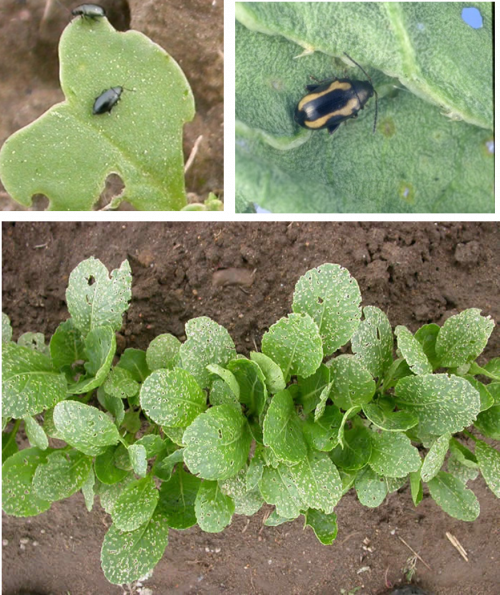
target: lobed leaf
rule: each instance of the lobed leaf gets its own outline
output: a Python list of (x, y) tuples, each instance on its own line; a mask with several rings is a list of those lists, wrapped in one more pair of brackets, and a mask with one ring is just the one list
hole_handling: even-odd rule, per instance
[(408, 364), (412, 372), (417, 375), (430, 374), (433, 372), (433, 368), (427, 357), (421, 344), (405, 326), (397, 326), (394, 332), (397, 338), (397, 343), (399, 351)]
[(138, 382), (133, 377), (129, 371), (122, 367), (115, 366), (108, 375), (103, 386), (106, 393), (116, 398), (123, 399), (130, 398), (136, 396), (139, 392), (140, 387)]
[(359, 325), (361, 314), (361, 295), (357, 281), (350, 274), (348, 270), (338, 264), (324, 264), (319, 267), (310, 270), (299, 279), (295, 287), (292, 308), (294, 312), (307, 314), (316, 322), (323, 344), (323, 351), (325, 356), (330, 355), (348, 342)]
[(291, 463), (297, 463), (305, 458), (307, 451), (305, 440), (302, 433), (300, 421), (296, 412), (293, 400), (289, 392), (285, 390), (276, 394), (272, 399), (265, 418), (263, 426), (263, 436), (264, 444), (272, 449), (275, 455), (281, 460)]
[(109, 417), (97, 409), (88, 405), (74, 401), (63, 401), (56, 405), (53, 415), (54, 424), (61, 439), (78, 450), (90, 456), (96, 456), (104, 453), (107, 446), (116, 444), (120, 438), (118, 430)]
[(298, 464), (290, 467), (290, 474), (298, 490), (301, 500), (310, 508), (318, 509), (327, 514), (333, 513), (334, 508), (341, 498), (342, 494), (342, 483), (338, 471), (326, 453), (309, 451), (306, 457)]
[(283, 373), (285, 380), (289, 380), (291, 376), (298, 375), (306, 378), (314, 373), (320, 365), (323, 358), (322, 340), (319, 334), (318, 328), (312, 318), (306, 314), (289, 314), (270, 327), (269, 331), (265, 333), (262, 339), (262, 351), (279, 365)]
[(55, 370), (49, 357), (31, 349), (12, 343), (3, 344), (2, 370), (2, 415), (5, 417), (22, 418), (26, 416), (32, 416), (52, 407), (57, 403), (65, 399), (67, 383), (64, 375)]
[(2, 504), (4, 513), (18, 517), (25, 517), (38, 515), (50, 508), (51, 502), (39, 497), (33, 486), (33, 479), (39, 465), (46, 463), (48, 457), (51, 452), (51, 448), (44, 451), (37, 448), (28, 448), (15, 453), (6, 460), (2, 467)]
[(380, 475), (394, 478), (405, 477), (411, 472), (415, 472), (421, 467), (421, 460), (417, 449), (411, 445), (411, 440), (401, 433), (389, 432), (382, 432), (380, 434), (372, 431), (372, 451), (369, 464), (374, 471)]
[(202, 388), (209, 388), (211, 384), (210, 373), (206, 368), (209, 364), (217, 364), (224, 367), (229, 360), (235, 357), (236, 353), (234, 343), (226, 329), (207, 317), (199, 317), (190, 320), (186, 323), (185, 332), (187, 339), (180, 347), (180, 358), (182, 367), (192, 374)]
[(472, 362), (484, 349), (493, 330), (495, 323), (490, 317), (484, 317), (480, 315), (481, 309), (471, 308), (447, 319), (438, 334), (436, 342), (436, 353), (441, 367), (457, 367)]
[(10, 319), (6, 313), (2, 312), (2, 343), (9, 343), (12, 339), (12, 328), (11, 324)]
[(310, 526), (318, 539), (323, 545), (331, 545), (336, 538), (338, 529), (337, 526), (337, 518), (335, 513), (327, 514), (320, 510), (308, 509), (305, 515), (305, 522), (304, 526)]
[(399, 380), (395, 388), (396, 402), (399, 409), (415, 413), (419, 420), (419, 427), (422, 431), (438, 435), (457, 432), (470, 425), (476, 418), (480, 410), (480, 395), (465, 379), (444, 374), (430, 374), (428, 375), (406, 377)]
[(211, 408), (198, 416), (186, 430), (183, 437), (183, 441), (185, 445), (184, 460), (190, 471), (204, 479), (214, 480), (219, 479), (225, 479), (234, 475), (246, 464), (250, 448), (251, 437), (246, 420), (240, 412), (230, 405), (220, 405)]
[(106, 578), (110, 583), (118, 585), (127, 584), (140, 579), (152, 571), (163, 555), (168, 542), (168, 527), (167, 520), (160, 512), (156, 512), (145, 524), (132, 531), (123, 531), (117, 528), (115, 524), (111, 525), (105, 536), (101, 551), (101, 565)]
[(496, 449), (481, 441), (476, 442), (475, 452), (481, 472), (487, 484), (495, 495), (500, 499), (500, 454)]
[(366, 417), (375, 425), (379, 428), (385, 431), (389, 431), (398, 432), (405, 431), (417, 425), (419, 420), (415, 413), (408, 411), (396, 411), (388, 410), (380, 405), (377, 401), (363, 405), (362, 410)]
[(88, 360), (85, 364), (86, 374), (75, 383), (69, 385), (67, 391), (71, 394), (81, 394), (95, 389), (102, 385), (108, 375), (112, 364), (116, 349), (116, 340), (114, 332), (111, 327), (106, 326), (94, 328), (90, 331), (85, 338), (85, 349)]
[(392, 363), (393, 345), (392, 329), (389, 321), (386, 315), (379, 308), (372, 306), (363, 307), (364, 320), (362, 320), (357, 330), (351, 339), (352, 350), (356, 357), (374, 378), (382, 378)]
[(268, 466), (264, 467), (262, 477), (259, 482), (259, 489), (265, 501), (276, 506), (276, 511), (279, 516), (288, 519), (293, 519), (298, 517), (304, 505), (300, 497), (299, 491), (291, 476), (290, 469), (283, 464), (279, 464), (276, 469)]
[(429, 491), (432, 497), (441, 508), (449, 515), (460, 520), (467, 521), (473, 521), (478, 517), (480, 510), (479, 503), (475, 495), (471, 490), (467, 489), (461, 481), (452, 475), (443, 471), (439, 471), (435, 477), (428, 482)]
[(122, 491), (120, 495), (115, 502), (111, 513), (113, 520), (114, 526), (121, 531), (133, 531), (150, 520), (155, 510), (158, 501), (159, 493), (154, 484), (153, 477), (150, 475), (142, 479), (137, 480), (127, 485)]
[(113, 270), (110, 277), (107, 267), (99, 260), (91, 257), (78, 265), (70, 274), (66, 296), (67, 306), (75, 326), (85, 335), (93, 329), (103, 326), (108, 326), (116, 331), (121, 328), (123, 313), (128, 309), (131, 296), (131, 285), (132, 281), (130, 265), (127, 260), (123, 261), (119, 269)]
[(156, 370), (145, 380), (141, 388), (140, 395), (141, 406), (150, 418), (159, 425), (178, 428), (188, 426), (200, 414), (206, 409), (206, 394), (200, 387), (193, 376), (186, 370), (178, 368), (171, 370)]
[(195, 501), (195, 512), (197, 521), (200, 528), (204, 531), (212, 533), (219, 532), (229, 525), (235, 510), (235, 506), (233, 500), (228, 496), (224, 495), (216, 481), (203, 481), (200, 486)]
[(46, 463), (41, 463), (36, 470), (33, 479), (33, 488), (39, 498), (53, 502), (67, 498), (76, 492), (83, 486), (91, 471), (92, 467), (92, 459), (80, 452), (71, 449), (69, 452), (54, 451), (47, 458)]
[(436, 440), (429, 450), (423, 462), (420, 474), (422, 481), (427, 482), (437, 475), (443, 464), (448, 451), (451, 435), (449, 434), (444, 434), (436, 439)]
[(358, 498), (361, 504), (370, 508), (376, 508), (382, 504), (386, 497), (388, 492), (386, 484), (383, 478), (378, 475), (370, 467), (366, 467), (357, 474), (355, 482), (355, 487)]
[(330, 374), (330, 378), (332, 386), (330, 395), (335, 405), (340, 409), (347, 410), (353, 407), (363, 405), (370, 402), (375, 393), (376, 385), (371, 375), (365, 367), (354, 357), (350, 355), (341, 355), (329, 362)]
[(174, 529), (183, 530), (195, 525), (197, 521), (195, 510), (195, 503), (198, 492), (202, 483), (200, 479), (184, 471), (182, 465), (178, 465), (175, 472), (168, 481), (164, 481), (161, 486), (159, 497), (158, 509), (165, 517), (169, 526)]

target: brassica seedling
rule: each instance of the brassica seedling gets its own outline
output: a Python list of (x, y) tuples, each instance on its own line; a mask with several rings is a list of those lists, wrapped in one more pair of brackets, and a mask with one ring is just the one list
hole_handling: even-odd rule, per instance
[[(500, 440), (500, 357), (480, 366), (475, 361), (486, 345), (495, 323), (474, 307), (449, 318), (441, 327), (427, 323), (414, 334), (401, 325), (393, 331), (385, 313), (373, 306), (360, 307), (361, 295), (356, 280), (340, 265), (325, 264), (308, 272), (296, 282), (292, 313), (276, 322), (262, 337), (262, 352), (239, 355), (227, 330), (206, 316), (187, 321), (184, 343), (167, 333), (154, 339), (146, 350), (126, 349), (115, 365), (116, 337), (131, 299), (131, 272), (127, 261), (110, 274), (100, 261), (92, 258), (80, 263), (70, 275), (66, 297), (70, 318), (59, 326), (46, 346), (42, 335), (27, 332), (14, 342), (9, 317), (3, 313), (3, 509), (8, 514), (25, 518), (45, 512), (55, 502), (81, 490), (90, 512), (96, 496), (113, 521), (104, 539), (100, 561), (106, 578), (113, 584), (131, 583), (150, 572), (163, 556), (170, 530), (182, 530), (197, 524), (204, 532), (219, 532), (229, 525), (234, 514), (252, 516), (266, 503), (275, 508), (264, 524), (273, 527), (302, 516), (322, 544), (331, 544), (337, 536), (336, 506), (347, 491), (354, 490), (362, 506), (379, 507), (388, 495), (409, 483), (414, 504), (419, 505), (425, 489), (446, 513), (464, 521), (474, 521), (479, 513), (479, 502), (467, 483), (480, 472), (495, 495), (500, 498), (500, 454), (491, 441)], [(23, 426), (31, 447), (19, 451), (14, 436)], [(474, 452), (456, 438), (462, 431), (474, 441)], [(52, 437), (65, 442), (67, 447), (52, 446)], [(350, 344), (350, 353), (338, 354), (338, 350)]]

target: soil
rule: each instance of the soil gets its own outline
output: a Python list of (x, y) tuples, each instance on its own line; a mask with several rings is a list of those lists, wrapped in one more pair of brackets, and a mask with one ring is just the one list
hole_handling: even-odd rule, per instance
[[(3, 227), (3, 310), (11, 317), (15, 339), (24, 331), (42, 331), (49, 337), (66, 317), (65, 290), (70, 271), (83, 259), (93, 255), (114, 269), (127, 257), (133, 270), (133, 299), (118, 340), (120, 351), (128, 347), (143, 348), (159, 333), (170, 332), (183, 339), (185, 321), (204, 314), (228, 328), (240, 352), (245, 353), (257, 346), (268, 327), (289, 311), (295, 282), (306, 270), (326, 262), (342, 263), (359, 282), (365, 305), (375, 305), (387, 312), (393, 326), (404, 324), (412, 331), (431, 321), (441, 324), (449, 316), (472, 306), (500, 320), (500, 231), (497, 223), (258, 223), (6, 223)], [(417, 561), (413, 580), (433, 595), (494, 595), (498, 594), (500, 537), (497, 500), (480, 478), (471, 484), (481, 504), (481, 516), (472, 524), (449, 518), (428, 496), (414, 509), (408, 487), (390, 495), (379, 509), (365, 509), (351, 492), (336, 507), (340, 533), (332, 546), (322, 546), (308, 527), (304, 531), (300, 520), (274, 528), (262, 526), (265, 509), (250, 519), (235, 515), (232, 525), (220, 534), (205, 534), (197, 528), (170, 532), (170, 542), (151, 579), (143, 583), (155, 594), (290, 594), (332, 595), (351, 593), (379, 595), (390, 585), (400, 585), (413, 555), (402, 539), (426, 562)], [(60, 595), (121, 594), (123, 589), (108, 584), (100, 568), (100, 548), (111, 519), (97, 506), (88, 514), (79, 493), (53, 505), (48, 512), (29, 519), (3, 517), (3, 594)], [(500, 353), (500, 330), (496, 327), (481, 362)], [(468, 553), (467, 563), (445, 536), (447, 531), (456, 537)]]
[[(184, 130), (184, 152), (186, 161), (199, 135), (203, 136), (194, 162), (186, 176), (186, 187), (190, 202), (200, 202), (212, 191), (221, 197), (223, 186), (223, 0), (187, 0), (183, 2), (172, 0), (100, 0), (112, 25), (121, 32), (132, 28), (145, 34), (162, 47), (179, 63), (192, 87), (196, 104), (196, 117)], [(59, 85), (57, 47), (60, 35), (71, 17), (66, 7), (73, 8), (82, 2), (68, 0), (0, 0), (0, 102), (2, 117), (0, 121), (0, 145), (14, 132), (32, 122), (54, 104), (65, 99)], [(48, 204), (46, 197), (37, 196), (31, 208), (27, 209), (13, 201), (0, 184), (0, 210), (45, 210)], [(117, 175), (111, 175), (107, 181), (107, 187), (101, 201), (95, 208), (100, 208), (121, 192), (123, 185)], [(131, 209), (129, 205), (123, 204), (121, 210)]]

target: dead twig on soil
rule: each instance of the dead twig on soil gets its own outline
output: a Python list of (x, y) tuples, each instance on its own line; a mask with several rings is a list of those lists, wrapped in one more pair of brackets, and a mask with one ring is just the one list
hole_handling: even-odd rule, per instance
[(196, 140), (184, 168), (185, 175), (191, 166), (196, 156), (200, 144), (203, 139), (203, 135), (200, 135)]
[(415, 555), (426, 567), (427, 568), (432, 571), (431, 567), (424, 561), (421, 557), (405, 540), (399, 536), (398, 535), (398, 539)]
[(446, 536), (451, 543), (457, 550), (467, 563), (468, 562), (469, 562), (466, 550), (463, 547), (455, 536), (448, 532), (446, 532)]

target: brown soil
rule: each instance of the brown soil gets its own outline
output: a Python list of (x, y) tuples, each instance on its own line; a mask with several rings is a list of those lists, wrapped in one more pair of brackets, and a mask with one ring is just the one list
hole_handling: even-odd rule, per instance
[[(228, 224), (150, 223), (16, 223), (3, 226), (3, 309), (12, 319), (15, 339), (22, 331), (42, 331), (49, 336), (67, 315), (64, 294), (69, 273), (83, 259), (95, 254), (111, 269), (128, 257), (133, 269), (133, 298), (119, 341), (120, 350), (129, 347), (143, 348), (159, 333), (170, 332), (182, 338), (185, 321), (195, 316), (208, 315), (229, 329), (240, 352), (247, 353), (271, 324), (289, 311), (295, 281), (308, 269), (328, 261), (345, 265), (360, 284), (365, 305), (376, 305), (387, 312), (393, 325), (405, 324), (413, 331), (426, 322), (442, 323), (450, 314), (474, 306), (500, 320), (500, 231), (497, 223), (232, 223)], [(451, 519), (427, 496), (415, 510), (407, 487), (389, 496), (382, 506), (374, 510), (362, 507), (351, 492), (337, 506), (339, 534), (332, 547), (321, 546), (309, 528), (303, 531), (300, 520), (273, 529), (262, 525), (263, 510), (252, 519), (236, 516), (231, 526), (219, 534), (206, 534), (195, 528), (183, 532), (172, 531), (166, 553), (145, 585), (156, 594), (291, 594), (336, 595), (360, 587), (357, 594), (379, 594), (404, 579), (402, 569), (413, 555), (399, 537), (417, 551), (430, 568), (417, 561), (415, 580), (434, 595), (497, 595), (500, 541), (497, 501), (480, 478), (471, 484), (481, 503), (481, 516), (472, 524)], [(110, 518), (98, 507), (87, 513), (80, 493), (54, 505), (46, 513), (30, 519), (3, 518), (3, 594), (10, 595), (25, 593), (62, 595), (121, 594), (122, 590), (107, 583), (100, 568), (99, 552)], [(500, 354), (500, 332), (496, 327), (485, 354), (487, 358)], [(450, 531), (468, 552), (469, 562), (463, 560), (444, 534)], [(229, 268), (243, 269), (229, 272), (230, 285), (218, 271)], [(251, 285), (247, 273), (255, 271)]]

